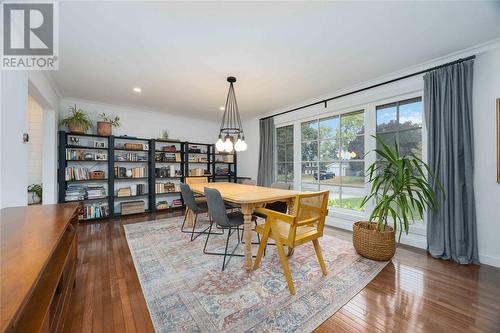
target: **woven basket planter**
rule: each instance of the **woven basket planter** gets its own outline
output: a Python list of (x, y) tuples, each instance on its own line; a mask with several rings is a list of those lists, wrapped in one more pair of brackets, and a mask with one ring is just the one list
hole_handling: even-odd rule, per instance
[(377, 223), (372, 223), (364, 221), (354, 223), (353, 228), (353, 241), (354, 247), (358, 253), (364, 257), (374, 260), (381, 261), (386, 261), (390, 259), (394, 256), (396, 247), (395, 233), (392, 227), (386, 225), (386, 230), (380, 233), (377, 229)]
[(83, 127), (75, 125), (71, 123), (68, 124), (68, 128), (70, 132), (70, 133), (75, 134), (85, 134), (86, 132), (83, 128)]
[(97, 134), (103, 136), (111, 136), (112, 134), (112, 124), (109, 122), (98, 121), (97, 124)]

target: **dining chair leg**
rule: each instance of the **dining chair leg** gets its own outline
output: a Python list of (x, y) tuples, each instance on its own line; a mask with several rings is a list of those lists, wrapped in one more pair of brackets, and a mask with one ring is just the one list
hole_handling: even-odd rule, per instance
[(261, 259), (267, 245), (267, 241), (270, 233), (270, 223), (266, 223), (266, 224), (262, 238), (260, 242), (253, 269), (255, 270), (259, 267)]
[(185, 233), (189, 233), (189, 231), (185, 231), (184, 229), (185, 221), (186, 223), (188, 213), (187, 212), (187, 208), (186, 210), (183, 222), (181, 228), (181, 232)]
[(205, 255), (206, 253), (207, 255), (206, 249), (209, 237), (211, 233), (213, 222), (214, 221), (210, 219), (210, 222), (209, 231), (206, 238), (203, 251)]
[(198, 214), (196, 212), (193, 225), (191, 233), (191, 241), (195, 240), (193, 238), (196, 225), (197, 221)]
[(323, 273), (323, 275), (327, 275), (327, 271), (326, 266), (324, 262), (320, 245), (318, 239), (313, 239), (315, 240), (312, 240), (314, 247), (321, 269)]
[[(280, 258), (281, 264), (284, 270), (284, 274), (287, 281), (288, 287), (291, 294), (293, 295), (296, 293), (294, 285), (291, 274), (289, 268), (288, 261), (283, 248), (282, 243), (279, 236), (275, 238), (278, 254)], [(271, 228), (271, 232), (273, 232), (272, 227)], [(275, 234), (279, 235), (279, 232)]]
[(226, 259), (228, 246), (229, 240), (231, 233), (231, 227), (229, 227), (228, 237), (227, 238), (224, 254), (222, 269), (223, 272), (225, 268), (225, 263)]

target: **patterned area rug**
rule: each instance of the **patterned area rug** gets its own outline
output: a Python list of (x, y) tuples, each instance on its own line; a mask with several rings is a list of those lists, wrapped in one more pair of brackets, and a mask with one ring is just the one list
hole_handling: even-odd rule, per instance
[[(371, 281), (384, 267), (387, 263), (373, 261), (363, 258), (356, 253), (351, 243), (331, 236), (324, 236), (320, 241), (328, 273), (326, 277), (322, 275), (312, 243), (298, 247), (289, 262), (297, 293), (293, 296), (289, 293), (284, 275), (274, 246), (269, 246), (259, 269), (251, 273), (244, 272), (244, 257), (233, 257), (224, 272), (221, 272), (222, 256), (203, 255), (204, 235), (190, 243), (189, 234), (180, 233), (182, 218), (167, 219), (134, 224), (124, 225), (126, 236), (138, 275), (156, 332), (310, 332), (338, 310)], [(224, 252), (225, 236), (211, 236), (207, 250)], [(238, 243), (235, 233), (230, 242), (230, 248)], [(243, 244), (237, 248), (236, 253), (243, 253)], [(257, 245), (253, 246), (253, 254), (257, 252)], [(205, 216), (203, 223), (207, 223)]]

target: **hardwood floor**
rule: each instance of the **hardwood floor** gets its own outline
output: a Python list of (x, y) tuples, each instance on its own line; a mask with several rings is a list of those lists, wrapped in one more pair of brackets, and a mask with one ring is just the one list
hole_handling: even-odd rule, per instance
[[(317, 328), (318, 332), (500, 332), (500, 269), (484, 266), (463, 266), (431, 258), (425, 251), (401, 246), (395, 257), (373, 281), (334, 315)], [(79, 224), (79, 260), (76, 285), (70, 304), (70, 310), (64, 332), (154, 332), (153, 328), (124, 234), (122, 224), (182, 215), (181, 211), (165, 214), (152, 214), (112, 220), (103, 223)], [(339, 229), (328, 228), (327, 233), (333, 233), (350, 240), (350, 233)]]

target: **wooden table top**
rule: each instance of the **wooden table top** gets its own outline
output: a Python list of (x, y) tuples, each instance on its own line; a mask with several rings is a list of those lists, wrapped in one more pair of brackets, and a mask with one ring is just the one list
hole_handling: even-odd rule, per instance
[(196, 183), (190, 184), (191, 189), (196, 193), (203, 194), (205, 187), (212, 188), (219, 190), (224, 200), (234, 203), (241, 204), (256, 204), (288, 199), (294, 198), (296, 195), (301, 193), (300, 191), (286, 190), (273, 188), (225, 182), (213, 182), (211, 183)]
[(7, 208), (0, 210), (0, 285), (1, 332), (5, 331), (11, 320), (29, 297), (41, 274), (64, 233), (71, 218), (78, 207), (78, 203), (68, 203), (53, 205), (41, 205), (25, 207)]

